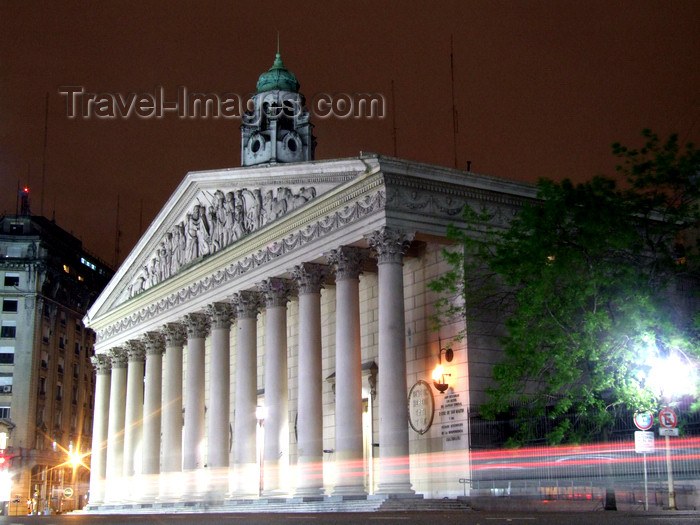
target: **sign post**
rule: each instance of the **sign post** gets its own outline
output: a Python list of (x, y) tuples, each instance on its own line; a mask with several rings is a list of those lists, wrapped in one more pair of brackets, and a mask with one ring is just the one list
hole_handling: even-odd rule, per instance
[(644, 479), (645, 511), (648, 511), (648, 487), (647, 464), (647, 452), (654, 452), (654, 437), (653, 432), (646, 432), (653, 426), (653, 416), (651, 412), (647, 411), (639, 412), (639, 411), (634, 414), (634, 424), (641, 430), (635, 432), (635, 449), (636, 453), (643, 453)]
[(669, 432), (662, 432), (667, 429), (676, 429), (677, 421), (677, 417), (674, 411), (669, 408), (665, 408), (659, 413), (660, 425), (661, 425), (660, 434), (665, 436), (666, 457), (668, 481), (669, 503), (669, 510), (677, 510), (675, 498), (674, 482), (673, 478), (671, 457), (670, 450), (670, 443)]

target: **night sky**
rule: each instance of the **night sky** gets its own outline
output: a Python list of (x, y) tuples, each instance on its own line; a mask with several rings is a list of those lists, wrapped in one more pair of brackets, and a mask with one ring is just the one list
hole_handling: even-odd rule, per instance
[[(700, 1), (485, 1), (411, 2), (225, 2), (221, 1), (49, 2), (2, 1), (0, 11), (0, 212), (15, 214), (17, 183), (31, 186), (31, 211), (48, 217), (83, 240), (84, 246), (110, 263), (114, 262), (117, 196), (120, 200), (121, 262), (188, 171), (240, 166), (240, 119), (182, 119), (172, 112), (161, 118), (67, 119), (66, 97), (59, 94), (60, 86), (83, 86), (87, 92), (150, 93), (159, 85), (171, 100), (181, 85), (190, 91), (246, 94), (254, 91), (258, 76), (273, 64), (279, 30), (283, 62), (296, 76), (308, 100), (318, 93), (382, 93), (387, 99), (386, 119), (314, 119), (318, 160), (356, 156), (362, 151), (394, 155), (392, 128), (395, 119), (398, 157), (449, 166), (454, 166), (450, 62), (450, 39), (454, 42), (455, 101), (459, 117), (458, 166), (463, 169), (470, 160), (474, 172), (530, 181), (539, 177), (583, 179), (599, 173), (614, 174), (613, 141), (639, 146), (642, 128), (648, 127), (662, 134), (678, 132), (682, 140), (700, 143)], [(48, 92), (48, 135), (43, 186), (45, 100)], [(395, 115), (391, 111), (391, 81), (395, 85)]]

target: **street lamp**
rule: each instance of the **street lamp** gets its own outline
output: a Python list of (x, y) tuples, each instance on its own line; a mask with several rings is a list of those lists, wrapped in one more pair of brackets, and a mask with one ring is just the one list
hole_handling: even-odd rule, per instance
[(267, 408), (263, 406), (256, 406), (255, 415), (259, 425), (259, 451), (260, 449), (259, 458), (259, 497), (262, 496), (264, 488), (264, 421), (267, 415)]
[(441, 340), (439, 337), (439, 343), (438, 364), (434, 370), (433, 369), (432, 377), (435, 388), (441, 393), (444, 393), (448, 389), (449, 385), (446, 380), (445, 376), (451, 377), (451, 374), (446, 374), (442, 365), (442, 355), (444, 351), (446, 362), (451, 362), (454, 356), (454, 352), (450, 346), (443, 349), (441, 344)]
[[(664, 399), (667, 409), (674, 397), (678, 397), (695, 391), (698, 381), (696, 366), (687, 355), (678, 349), (671, 350), (668, 356), (662, 357), (655, 343), (651, 342), (646, 349), (647, 357), (645, 365), (649, 373), (640, 375), (647, 387), (657, 396)], [(670, 450), (670, 439), (668, 433), (665, 437), (666, 458), (668, 482), (669, 510), (677, 510)], [(668, 412), (673, 415), (675, 420), (675, 415), (669, 408)]]

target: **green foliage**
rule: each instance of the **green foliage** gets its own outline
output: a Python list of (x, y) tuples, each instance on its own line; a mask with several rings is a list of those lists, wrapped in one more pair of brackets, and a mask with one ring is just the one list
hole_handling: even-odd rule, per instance
[[(490, 224), (491, 216), (468, 209), (464, 212), (467, 229), (450, 228), (449, 234), (461, 249), (444, 251), (452, 270), (431, 283), (431, 288), (441, 293), (438, 320), (461, 315), (470, 323), (496, 312), (505, 316), (506, 335), (501, 339), (506, 358), (492, 370), (495, 382), (489, 402), (481, 411), (491, 419), (517, 406), (521, 416), (552, 418), (553, 428), (546, 438), (551, 443), (586, 440), (609, 430), (618, 409), (655, 409), (662, 400), (650, 386), (648, 357), (679, 355), (690, 368), (698, 366), (700, 314), (679, 309), (672, 293), (678, 279), (697, 278), (696, 237), (699, 223), (700, 151), (691, 144), (682, 149), (675, 134), (662, 143), (654, 133), (644, 130), (645, 146), (634, 150), (614, 143), (613, 152), (621, 161), (618, 172), (626, 179), (622, 188), (612, 179), (599, 175), (582, 184), (539, 180), (537, 201), (526, 202), (506, 230)], [(523, 424), (514, 442), (532, 439), (537, 430)], [(454, 302), (454, 295), (461, 295), (464, 301)]]

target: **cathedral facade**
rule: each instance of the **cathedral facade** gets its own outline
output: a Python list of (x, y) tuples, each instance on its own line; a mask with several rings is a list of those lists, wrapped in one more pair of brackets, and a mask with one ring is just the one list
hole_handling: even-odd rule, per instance
[[(388, 157), (368, 155), (329, 161), (314, 161), (315, 140), (297, 80), (277, 56), (272, 68), (260, 77), (253, 110), (242, 119), (242, 168), (188, 173), (86, 316), (85, 322), (96, 334), (94, 363), (97, 368), (89, 508), (208, 501), (243, 501), (256, 498), (351, 499), (370, 497), (440, 498), (462, 496), (470, 472), (469, 405), (482, 402), (498, 350), (494, 337), (484, 334), (448, 344), (465, 327), (462, 319), (433, 331), (431, 323), (436, 297), (426, 284), (449, 268), (442, 258), (442, 249), (454, 249), (445, 236), (448, 223), (460, 224), (463, 207), (487, 208), (496, 223), (506, 224), (523, 200), (535, 197), (531, 185)], [(438, 380), (430, 376), (440, 361), (445, 369)]]

